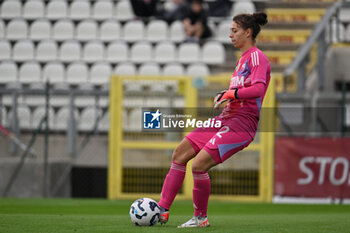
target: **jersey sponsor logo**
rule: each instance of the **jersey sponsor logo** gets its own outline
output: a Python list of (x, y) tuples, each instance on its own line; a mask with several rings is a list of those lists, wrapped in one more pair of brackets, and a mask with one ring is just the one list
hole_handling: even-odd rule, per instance
[(231, 82), (230, 86), (237, 87), (243, 87), (244, 85), (244, 78), (246, 77), (242, 76), (234, 76), (231, 78)]

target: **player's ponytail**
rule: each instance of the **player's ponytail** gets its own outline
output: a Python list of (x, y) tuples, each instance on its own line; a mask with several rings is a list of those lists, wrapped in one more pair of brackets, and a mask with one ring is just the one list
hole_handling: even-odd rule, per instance
[(268, 21), (266, 13), (262, 12), (256, 12), (258, 13), (250, 14), (241, 14), (237, 15), (233, 18), (233, 22), (234, 21), (238, 24), (245, 30), (249, 29), (250, 27), (252, 30), (252, 38), (254, 42), (261, 29), (260, 25), (261, 26), (266, 25)]

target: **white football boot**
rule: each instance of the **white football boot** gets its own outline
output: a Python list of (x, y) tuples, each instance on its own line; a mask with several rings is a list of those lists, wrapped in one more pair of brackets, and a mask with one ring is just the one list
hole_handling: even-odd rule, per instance
[(197, 227), (209, 227), (210, 225), (210, 224), (207, 217), (192, 216), (194, 217), (188, 221), (187, 222), (183, 224), (178, 226), (178, 228), (182, 228)]

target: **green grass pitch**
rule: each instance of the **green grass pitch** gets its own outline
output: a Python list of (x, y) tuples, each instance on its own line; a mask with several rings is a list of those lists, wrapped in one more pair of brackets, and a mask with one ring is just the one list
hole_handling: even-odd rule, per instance
[(177, 232), (212, 232), (225, 233), (232, 232), (236, 233), (245, 232), (274, 233), (295, 232), (311, 233), (350, 232), (350, 205), (301, 205), (253, 203), (242, 203), (210, 201), (208, 213), (211, 227), (203, 229), (176, 229), (178, 225), (188, 220), (193, 212), (191, 201), (175, 201), (170, 213), (170, 221), (165, 225), (158, 224), (152, 227), (138, 227), (133, 225), (129, 219), (128, 212), (132, 201), (113, 201), (93, 199), (11, 199), (5, 198), (0, 200), (0, 233), (66, 233), (71, 232), (92, 233), (133, 233), (164, 232), (168, 233)]

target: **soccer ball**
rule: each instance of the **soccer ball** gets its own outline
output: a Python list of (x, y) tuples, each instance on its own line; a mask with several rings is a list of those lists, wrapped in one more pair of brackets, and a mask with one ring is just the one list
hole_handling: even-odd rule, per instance
[(160, 213), (160, 208), (157, 203), (157, 202), (149, 198), (141, 198), (132, 203), (129, 213), (130, 218), (133, 223), (138, 226), (150, 226), (154, 225), (159, 221)]

